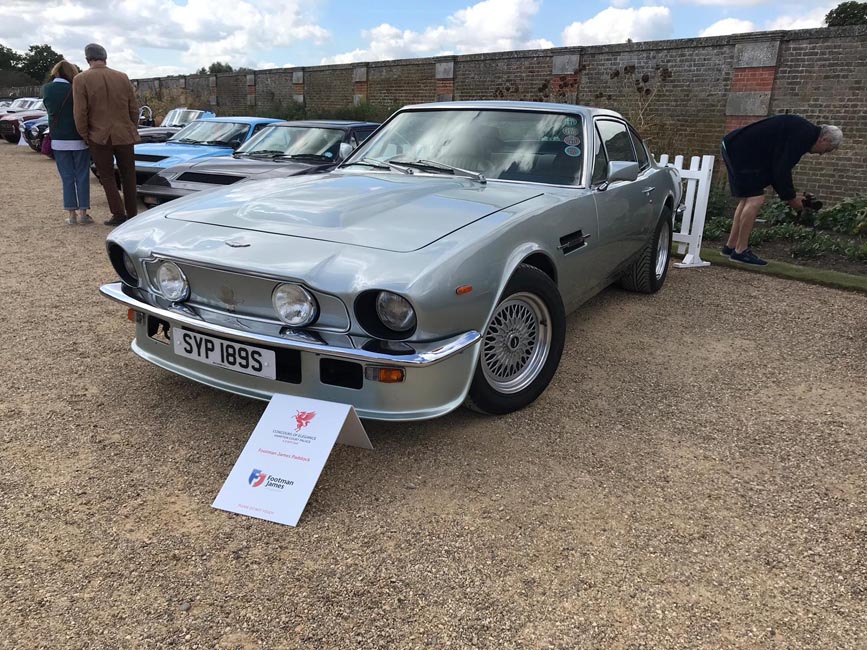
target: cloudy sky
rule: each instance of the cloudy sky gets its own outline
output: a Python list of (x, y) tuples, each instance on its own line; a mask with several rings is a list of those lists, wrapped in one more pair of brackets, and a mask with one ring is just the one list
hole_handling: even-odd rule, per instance
[(818, 0), (479, 0), (224, 0), (3, 0), (3, 17), (0, 21), (0, 43), (23, 52), (32, 43), (47, 43), (83, 67), (82, 45), (96, 40), (109, 51), (109, 64), (135, 77), (187, 73), (217, 60), (248, 67), (265, 68), (545, 47), (692, 37), (771, 29), (794, 29), (820, 26), (827, 11), (839, 3)]

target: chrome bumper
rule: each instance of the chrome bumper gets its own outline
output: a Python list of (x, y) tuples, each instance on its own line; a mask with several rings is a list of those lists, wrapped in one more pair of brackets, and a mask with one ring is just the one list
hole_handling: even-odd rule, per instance
[(430, 366), (441, 362), (468, 349), (479, 341), (481, 335), (475, 331), (470, 331), (448, 339), (426, 344), (413, 343), (416, 353), (398, 355), (375, 352), (354, 348), (338, 347), (316, 342), (308, 342), (234, 329), (207, 322), (197, 317), (192, 310), (165, 309), (151, 305), (129, 295), (124, 291), (122, 282), (101, 285), (100, 292), (107, 297), (137, 311), (155, 316), (162, 319), (191, 327), (204, 333), (210, 333), (249, 343), (294, 350), (365, 363), (386, 364), (420, 368)]

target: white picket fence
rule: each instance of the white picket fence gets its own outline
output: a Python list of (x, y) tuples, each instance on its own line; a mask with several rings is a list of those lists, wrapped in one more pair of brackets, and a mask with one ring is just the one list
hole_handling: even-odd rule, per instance
[[(672, 166), (679, 171), (685, 183), (683, 203), (684, 207), (680, 232), (673, 235), (673, 241), (678, 244), (678, 253), (684, 256), (682, 261), (673, 265), (678, 268), (696, 268), (709, 266), (710, 262), (702, 260), (700, 255), (702, 240), (715, 160), (714, 156), (708, 155), (700, 157), (692, 156), (689, 169), (683, 169), (684, 157), (679, 155), (674, 158)], [(669, 165), (669, 156), (665, 154), (659, 157), (660, 165)]]

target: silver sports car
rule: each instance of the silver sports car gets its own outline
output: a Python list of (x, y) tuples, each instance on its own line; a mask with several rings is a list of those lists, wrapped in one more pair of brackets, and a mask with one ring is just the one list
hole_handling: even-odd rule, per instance
[(261, 399), (284, 393), (351, 404), (367, 419), (407, 420), (438, 417), (463, 404), (491, 415), (519, 410), (537, 398), (553, 378), (564, 347), (565, 315), (614, 281), (630, 291), (653, 293), (664, 284), (668, 267), (674, 209), (680, 202), (681, 186), (676, 170), (658, 166), (633, 128), (616, 112), (570, 105), (512, 102), (456, 102), (407, 106), (396, 113), (337, 169), (329, 174), (247, 182), (174, 201), (127, 222), (108, 235), (107, 251), (121, 281), (101, 287), (103, 294), (127, 306), (137, 328), (132, 348), (139, 356), (170, 371), (217, 388)]

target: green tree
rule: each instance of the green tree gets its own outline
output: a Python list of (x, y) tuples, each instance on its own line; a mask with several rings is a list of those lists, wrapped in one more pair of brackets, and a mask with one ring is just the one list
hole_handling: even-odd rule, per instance
[(63, 59), (63, 55), (55, 51), (47, 44), (41, 45), (31, 45), (23, 57), (20, 65), (20, 69), (36, 80), (40, 81), (45, 80), (47, 76), (54, 64)]
[(14, 50), (1, 44), (0, 45), (0, 70), (10, 70), (17, 69), (21, 62), (21, 55)]
[(847, 1), (840, 4), (835, 8), (828, 12), (825, 18), (825, 24), (830, 27), (840, 26), (859, 25), (867, 24), (867, 2)]

